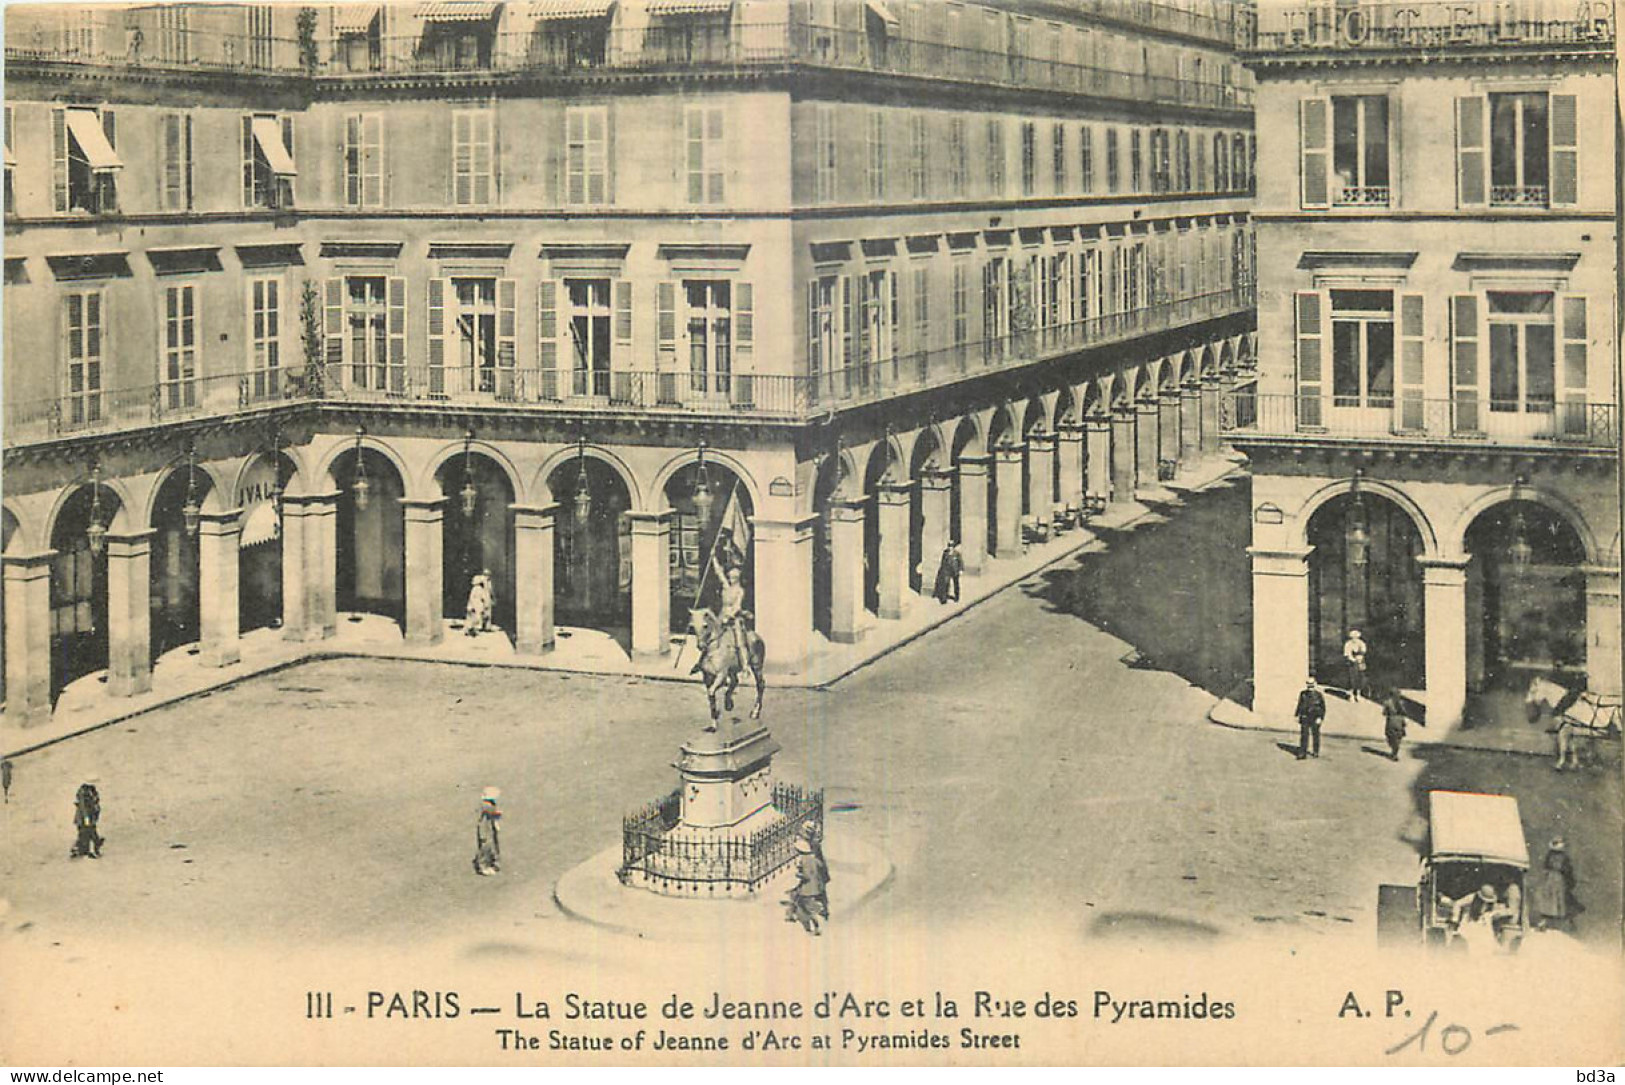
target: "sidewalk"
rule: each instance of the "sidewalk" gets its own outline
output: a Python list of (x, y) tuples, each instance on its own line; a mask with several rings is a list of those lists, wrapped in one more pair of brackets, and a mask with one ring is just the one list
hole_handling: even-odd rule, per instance
[[(408, 645), (395, 621), (381, 615), (340, 613), (334, 636), (317, 642), (283, 641), (280, 629), (259, 628), (240, 637), (240, 660), (220, 668), (201, 664), (194, 644), (175, 649), (155, 662), (151, 691), (122, 699), (105, 695), (106, 671), (81, 677), (64, 690), (48, 723), (27, 729), (7, 728), (0, 712), (0, 756), (16, 756), (242, 680), (306, 661), (339, 657), (363, 657), (698, 682), (689, 672), (696, 658), (690, 637), (674, 637), (669, 654), (653, 661), (634, 660), (612, 635), (592, 628), (558, 627), (555, 649), (542, 656), (518, 656), (505, 634), (495, 631), (469, 638), (456, 621), (448, 620), (441, 644)], [(1227, 454), (1200, 459), (1186, 466), (1180, 479), (1137, 492), (1135, 501), (1111, 505), (1089, 524), (1005, 558), (988, 558), (982, 574), (963, 576), (961, 600), (947, 604), (907, 591), (903, 617), (884, 621), (871, 615), (857, 644), (836, 644), (814, 631), (809, 665), (802, 675), (769, 675), (769, 686), (822, 689), (954, 618), (1010, 586), (1072, 555), (1105, 549), (1094, 528), (1118, 531), (1161, 522), (1182, 503), (1181, 495), (1211, 486), (1240, 469), (1241, 457)]]

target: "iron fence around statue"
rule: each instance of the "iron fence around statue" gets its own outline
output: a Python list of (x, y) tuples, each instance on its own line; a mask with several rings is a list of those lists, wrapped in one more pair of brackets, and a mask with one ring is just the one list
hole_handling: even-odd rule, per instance
[(661, 892), (672, 894), (691, 893), (695, 895), (742, 890), (752, 892), (795, 859), (795, 841), (809, 822), (823, 828), (823, 791), (809, 791), (790, 784), (775, 783), (772, 795), (773, 821), (748, 835), (707, 837), (676, 834), (680, 818), (681, 795), (678, 791), (627, 816), (623, 821), (623, 864), (618, 876), (625, 883), (637, 875), (640, 882)]

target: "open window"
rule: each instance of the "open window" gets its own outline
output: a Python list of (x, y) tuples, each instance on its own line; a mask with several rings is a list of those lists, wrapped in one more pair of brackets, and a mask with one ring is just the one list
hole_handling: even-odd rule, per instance
[(342, 70), (352, 72), (366, 72), (379, 70), (381, 63), (380, 4), (352, 4), (338, 7), (334, 15), (334, 33), (336, 41), (337, 64)]
[(1576, 96), (1536, 91), (1467, 96), (1456, 99), (1458, 199), (1459, 206), (1526, 207), (1536, 208), (1574, 206), (1578, 201), (1578, 125)]
[(297, 173), (293, 152), (293, 121), (291, 117), (278, 117), (272, 114), (253, 114), (244, 117), (242, 123), (242, 194), (244, 206), (274, 209), (291, 207), (294, 203), (293, 183)]
[(535, 0), (530, 9), (535, 25), (530, 48), (531, 61), (539, 66), (562, 69), (598, 67), (607, 62), (611, 15), (615, 0)]
[(418, 54), (423, 64), (437, 70), (483, 70), (491, 67), (500, 3), (483, 0), (441, 0), (420, 5), (417, 14), (423, 25)]
[(679, 64), (724, 62), (729, 59), (734, 0), (649, 0), (647, 8), (650, 22), (646, 38), (646, 49), (656, 61)]
[(114, 114), (111, 109), (67, 107), (54, 110), (52, 115), (54, 164), (54, 208), (59, 212), (84, 211), (94, 215), (117, 211), (117, 175), (124, 165), (115, 150), (116, 138)]

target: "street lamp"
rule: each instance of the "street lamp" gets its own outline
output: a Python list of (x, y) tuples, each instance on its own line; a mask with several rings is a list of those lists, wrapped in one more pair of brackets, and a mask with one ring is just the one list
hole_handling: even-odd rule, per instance
[(693, 502), (697, 519), (702, 528), (709, 523), (715, 500), (705, 460), (706, 443), (702, 440), (697, 449), (698, 463)]
[(1509, 548), (1512, 566), (1515, 573), (1521, 576), (1528, 572), (1533, 563), (1533, 547), (1529, 540), (1523, 513), (1518, 496), (1519, 488), (1525, 481), (1521, 475), (1514, 478), (1512, 493), (1512, 518), (1511, 531), (1512, 537)]
[(1365, 568), (1369, 562), (1370, 536), (1367, 513), (1363, 498), (1358, 489), (1363, 470), (1357, 468), (1351, 487), (1353, 503), (1347, 517), (1345, 544), (1350, 564), (1357, 568)]
[(476, 513), (478, 502), (478, 492), (471, 474), (471, 443), (474, 437), (474, 432), (471, 427), (465, 435), (464, 484), (460, 492), (462, 513), (465, 519), (471, 519)]
[(369, 506), (370, 500), (371, 483), (367, 476), (363, 448), (364, 428), (358, 426), (355, 432), (356, 471), (352, 487), (352, 491), (355, 507), (359, 511), (364, 511)]
[(197, 495), (195, 461), (195, 441), (189, 441), (187, 450), (188, 466), (188, 484), (186, 498), (182, 508), (184, 528), (188, 537), (195, 539), (199, 534), (201, 510)]
[(585, 525), (591, 516), (592, 499), (586, 471), (585, 437), (581, 435), (578, 439), (578, 474), (574, 498), (574, 511), (577, 522)]
[(284, 508), (283, 503), (284, 489), (282, 477), (280, 448), (281, 436), (279, 424), (273, 431), (273, 439), (271, 449), (271, 465), (273, 470), (270, 497), (274, 514), (280, 530)]
[(104, 554), (106, 547), (107, 527), (102, 519), (100, 497), (100, 470), (99, 461), (93, 461), (92, 482), (92, 503), (86, 533), (87, 544), (92, 555), (97, 558)]

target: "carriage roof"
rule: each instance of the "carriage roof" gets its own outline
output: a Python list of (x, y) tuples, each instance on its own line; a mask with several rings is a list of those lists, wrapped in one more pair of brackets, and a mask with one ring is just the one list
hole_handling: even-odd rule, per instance
[(1498, 863), (1528, 869), (1529, 856), (1516, 797), (1508, 796), (1433, 790), (1430, 795), (1431, 858)]

